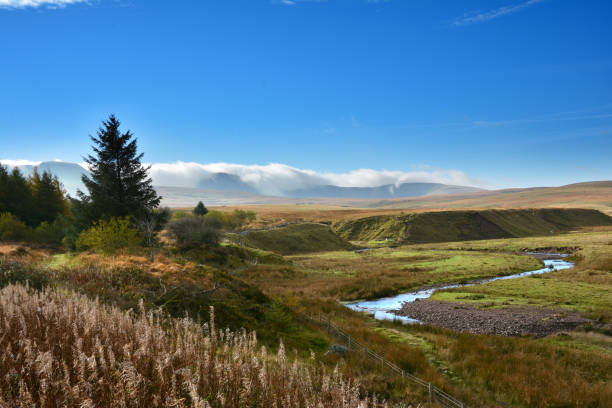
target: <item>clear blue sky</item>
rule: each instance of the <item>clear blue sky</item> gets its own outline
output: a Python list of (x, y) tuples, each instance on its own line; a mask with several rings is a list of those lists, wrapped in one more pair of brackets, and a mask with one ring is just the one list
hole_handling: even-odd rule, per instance
[[(221, 162), (253, 164), (276, 162), (318, 171), (343, 172), (359, 168), (410, 171), (424, 166), (458, 170), (491, 186), (558, 185), (583, 180), (612, 179), (612, 5), (611, 1), (530, 0), (445, 1), (439, 0), (276, 0), (89, 0), (0, 0), (0, 159), (61, 160), (79, 162), (89, 150), (88, 134), (93, 134), (104, 117), (114, 112), (127, 128), (133, 129), (148, 162), (192, 161), (202, 163)], [(59, 2), (78, 3), (55, 6)]]

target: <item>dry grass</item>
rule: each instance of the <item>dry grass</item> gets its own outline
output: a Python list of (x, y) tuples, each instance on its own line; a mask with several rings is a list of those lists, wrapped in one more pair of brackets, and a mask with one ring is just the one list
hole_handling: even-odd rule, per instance
[(256, 335), (215, 330), (214, 319), (203, 327), (188, 319), (170, 320), (155, 312), (125, 313), (114, 307), (105, 306), (74, 293), (45, 290), (37, 293), (21, 285), (9, 285), (0, 291), (0, 346), (3, 351), (0, 363), (0, 405), (7, 407), (218, 407), (358, 407), (377, 406), (376, 400), (362, 398), (355, 383), (340, 376), (337, 371), (330, 375), (314, 362), (306, 365), (288, 361), (282, 344), (277, 355), (271, 355), (257, 345)]
[(360, 218), (377, 215), (399, 214), (403, 211), (412, 212), (443, 210), (534, 208), (538, 207), (577, 208), (591, 208), (612, 215), (612, 182), (590, 183), (585, 183), (560, 187), (505, 190), (452, 195), (427, 196), (414, 198), (388, 199), (308, 199), (309, 204), (276, 204), (215, 207), (217, 211), (230, 212), (237, 208), (253, 211), (257, 214), (257, 226), (296, 221), (321, 222)]
[(446, 360), (453, 371), (464, 379), (465, 384), (484, 400), (488, 397), (509, 406), (540, 408), (551, 407), (610, 407), (612, 403), (612, 355), (595, 350), (580, 350), (554, 344), (546, 340), (536, 340), (525, 338), (512, 338), (496, 336), (483, 336), (468, 334), (454, 334), (440, 329), (432, 329), (428, 336), (440, 357)]

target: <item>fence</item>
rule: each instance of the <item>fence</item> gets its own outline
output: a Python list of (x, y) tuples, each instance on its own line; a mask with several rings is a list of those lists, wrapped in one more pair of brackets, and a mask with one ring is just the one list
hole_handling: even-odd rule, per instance
[(429, 405), (431, 406), (435, 403), (444, 408), (468, 408), (468, 406), (432, 384), (412, 375), (360, 343), (351, 336), (332, 323), (329, 316), (325, 317), (319, 313), (318, 316), (313, 314), (302, 314), (310, 321), (327, 329), (328, 333), (332, 334), (344, 341), (349, 351), (354, 350), (373, 360), (380, 362), (381, 368), (387, 368), (401, 376), (403, 381), (411, 381), (425, 388), (429, 396)]

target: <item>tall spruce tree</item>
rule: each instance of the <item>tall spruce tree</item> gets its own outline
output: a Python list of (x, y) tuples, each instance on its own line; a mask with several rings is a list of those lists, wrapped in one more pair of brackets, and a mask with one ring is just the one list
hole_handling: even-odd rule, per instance
[(152, 181), (148, 175), (149, 168), (142, 165), (141, 161), (143, 154), (137, 154), (137, 141), (129, 130), (122, 134), (119, 129), (120, 123), (115, 116), (111, 115), (107, 120), (102, 122), (102, 126), (98, 131), (96, 137), (92, 137), (94, 154), (88, 156), (84, 159), (89, 165), (91, 177), (83, 175), (82, 180), (90, 195), (78, 191), (78, 195), (84, 205), (89, 207), (87, 213), (94, 219), (113, 217), (129, 216), (138, 217), (158, 207), (161, 199), (152, 187)]

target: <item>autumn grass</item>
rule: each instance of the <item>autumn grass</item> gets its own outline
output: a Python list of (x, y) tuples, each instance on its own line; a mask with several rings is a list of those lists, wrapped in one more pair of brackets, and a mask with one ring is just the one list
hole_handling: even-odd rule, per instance
[(309, 365), (289, 360), (282, 345), (276, 355), (268, 353), (265, 347), (259, 347), (254, 333), (217, 330), (214, 325), (214, 317), (203, 327), (187, 318), (169, 321), (160, 312), (146, 312), (143, 306), (138, 313), (124, 312), (117, 308), (104, 305), (78, 294), (48, 289), (38, 292), (19, 285), (10, 285), (0, 290), (0, 346), (3, 351), (0, 361), (0, 406), (12, 407), (179, 407), (361, 407), (378, 406), (376, 399), (363, 398), (355, 382), (344, 378), (336, 371), (330, 374), (313, 360)]
[(612, 356), (608, 353), (591, 348), (587, 350), (560, 345), (546, 339), (540, 340), (494, 336), (487, 336), (449, 332), (445, 330), (422, 327), (406, 329), (426, 338), (432, 343), (437, 355), (448, 364), (449, 369), (457, 376), (461, 378), (466, 387), (481, 396), (481, 401), (496, 401), (508, 406), (526, 407), (609, 407), (612, 400)]
[[(72, 290), (125, 310), (137, 308), (140, 301), (149, 309), (161, 308), (171, 316), (179, 318), (188, 315), (195, 319), (208, 320), (210, 307), (215, 306), (218, 320), (226, 327), (235, 330), (246, 329), (250, 331), (257, 330), (261, 342), (269, 347), (276, 347), (281, 336), (289, 348), (297, 348), (303, 354), (308, 354), (310, 350), (321, 351), (326, 349), (328, 341), (314, 330), (306, 328), (292, 310), (280, 301), (265, 295), (261, 290), (238, 279), (228, 273), (213, 267), (189, 263), (168, 262), (159, 257), (155, 262), (150, 262), (144, 257), (126, 255), (114, 258), (91, 254), (86, 254), (76, 257), (69, 257), (67, 262), (56, 268), (51, 268), (45, 263), (33, 263), (0, 258), (0, 287), (13, 283), (27, 283), (38, 289), (54, 287)], [(51, 265), (58, 260), (51, 257)]]
[(346, 250), (354, 248), (349, 242), (341, 238), (332, 231), (328, 225), (313, 223), (299, 223), (261, 230), (246, 231), (241, 234), (228, 234), (229, 239), (242, 245), (278, 253), (284, 255), (322, 251), (339, 250)]
[(463, 302), (490, 307), (503, 307), (513, 305), (528, 305), (542, 307), (554, 307), (579, 311), (585, 316), (605, 323), (612, 322), (612, 239), (612, 227), (600, 227), (577, 232), (549, 237), (510, 239), (410, 246), (415, 249), (462, 251), (466, 249), (475, 250), (499, 251), (545, 250), (571, 253), (570, 259), (576, 263), (575, 268), (548, 273), (543, 275), (493, 282), (483, 285), (446, 290), (435, 293), (431, 299), (446, 301)]
[(348, 300), (386, 296), (422, 286), (436, 284), (442, 282), (462, 282), (485, 277), (505, 275), (540, 268), (541, 262), (531, 257), (514, 255), (472, 251), (458, 251), (448, 252), (442, 251), (382, 248), (364, 252), (346, 251), (338, 251), (288, 257), (294, 266), (256, 266), (241, 271), (238, 275), (267, 291), (279, 294), (290, 292), (302, 296), (317, 296)]
[(555, 209), (551, 208), (533, 208), (531, 209), (471, 210), (435, 211), (431, 212), (411, 213), (403, 215), (385, 215), (369, 217), (353, 220), (341, 220), (333, 223), (332, 228), (340, 236), (351, 241), (365, 242), (375, 240), (385, 240), (402, 243), (420, 243), (476, 240), (517, 237), (555, 235), (578, 227), (612, 225), (612, 218), (596, 210), (572, 208)]

